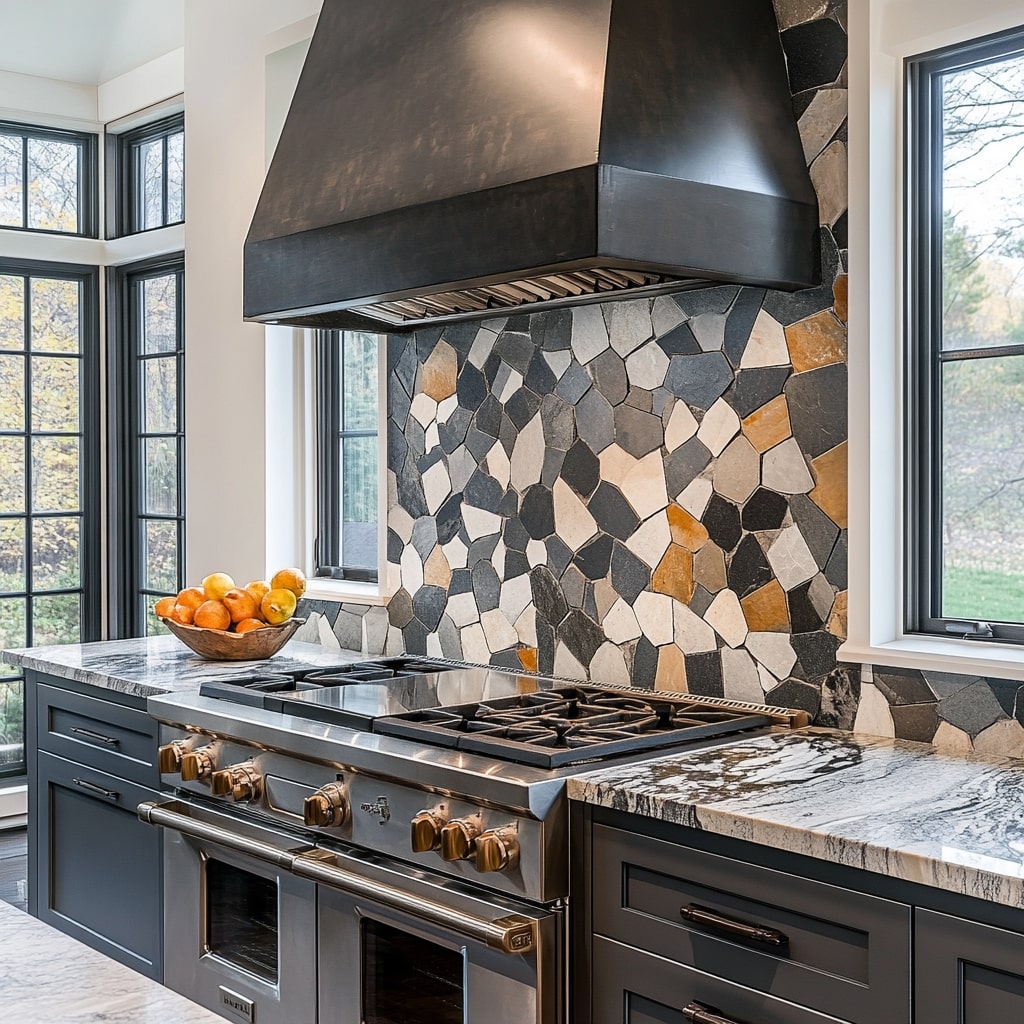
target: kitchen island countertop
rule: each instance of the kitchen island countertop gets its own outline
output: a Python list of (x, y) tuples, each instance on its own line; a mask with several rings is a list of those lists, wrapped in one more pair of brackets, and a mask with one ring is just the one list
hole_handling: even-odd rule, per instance
[(4, 1020), (22, 1024), (165, 1024), (170, 1020), (178, 1024), (222, 1024), (224, 1019), (4, 902), (0, 902), (0, 1004)]
[(740, 742), (597, 771), (568, 780), (569, 797), (586, 803), (640, 815), (1018, 908), (1024, 908), (1024, 759), (945, 755), (927, 744), (815, 729), (764, 736)]

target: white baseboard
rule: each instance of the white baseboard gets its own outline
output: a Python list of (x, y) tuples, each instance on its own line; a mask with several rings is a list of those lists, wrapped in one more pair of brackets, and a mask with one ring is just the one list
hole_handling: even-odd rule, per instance
[(9, 827), (15, 824), (5, 819), (24, 818), (27, 814), (27, 783), (0, 789), (0, 828)]

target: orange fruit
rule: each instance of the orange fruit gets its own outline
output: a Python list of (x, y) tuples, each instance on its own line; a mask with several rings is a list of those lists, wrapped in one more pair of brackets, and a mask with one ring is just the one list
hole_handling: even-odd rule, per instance
[(253, 597), (258, 610), (263, 597), (268, 593), (271, 588), (265, 580), (257, 580), (246, 584), (243, 589), (250, 593)]
[(261, 603), (261, 610), (264, 618), (270, 625), (278, 625), (288, 620), (294, 613), (297, 603), (296, 595), (290, 590), (283, 588), (276, 588), (269, 591), (264, 597)]
[(186, 605), (178, 603), (174, 607), (170, 616), (174, 621), (184, 625), (192, 625), (194, 616), (194, 609)]
[(231, 616), (227, 608), (221, 601), (209, 600), (196, 609), (193, 621), (195, 625), (200, 627), (221, 630), (227, 630), (231, 623)]
[(256, 629), (266, 628), (267, 624), (260, 620), (255, 618), (246, 618), (235, 624), (234, 631), (239, 634), (243, 634)]
[(279, 570), (272, 578), (270, 582), (271, 590), (278, 589), (285, 589), (289, 590), (299, 599), (306, 590), (306, 577), (300, 569), (292, 567)]
[(173, 596), (160, 598), (155, 604), (154, 609), (156, 615), (161, 618), (169, 618), (173, 615), (174, 608), (177, 603), (177, 598)]
[(221, 601), (226, 593), (236, 587), (234, 581), (227, 573), (215, 572), (205, 577), (201, 583), (207, 600)]
[(189, 608), (193, 611), (206, 601), (207, 599), (202, 588), (196, 587), (192, 587), (181, 590), (177, 597), (177, 604), (182, 605)]
[(233, 623), (238, 623), (245, 619), (254, 618), (258, 605), (252, 594), (245, 590), (236, 588), (228, 591), (223, 598), (223, 604), (227, 608)]

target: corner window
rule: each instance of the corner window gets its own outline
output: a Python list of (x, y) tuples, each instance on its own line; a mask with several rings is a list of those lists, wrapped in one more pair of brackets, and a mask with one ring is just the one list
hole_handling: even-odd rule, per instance
[(95, 188), (97, 160), (97, 137), (91, 134), (38, 127), (0, 121), (0, 228), (96, 237), (97, 231)]
[(1024, 204), (1024, 32), (1018, 30), (928, 54), (908, 62), (910, 219), (908, 292), (910, 413), (907, 422), (909, 480), (907, 631), (1024, 641)]
[(317, 438), (319, 454), (319, 493), (316, 555), (318, 576), (374, 583), (378, 578), (378, 472), (378, 433), (379, 411), (378, 363), (379, 335), (363, 332), (322, 332), (317, 339)]
[(117, 159), (118, 233), (123, 235), (137, 233), (184, 222), (184, 114), (177, 114), (126, 132), (116, 137)]

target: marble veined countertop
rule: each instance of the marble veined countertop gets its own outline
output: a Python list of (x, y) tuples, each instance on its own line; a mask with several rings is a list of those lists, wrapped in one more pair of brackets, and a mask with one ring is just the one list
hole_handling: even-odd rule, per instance
[(588, 803), (644, 816), (1024, 909), (1024, 760), (943, 755), (927, 744), (821, 730), (771, 734), (725, 746), (669, 756), (633, 765), (596, 771), (568, 779), (569, 797)]
[(147, 638), (49, 646), (9, 650), (3, 653), (2, 660), (15, 665), (102, 688), (142, 697), (173, 692), (196, 690), (203, 680), (236, 676), (257, 670), (270, 672), (312, 667), (329, 668), (366, 657), (356, 653), (327, 650), (319, 645), (290, 640), (276, 655), (262, 661), (210, 661), (197, 656), (172, 635)]
[(222, 1024), (224, 1019), (4, 902), (0, 902), (0, 1018), (13, 1024), (187, 1024)]

